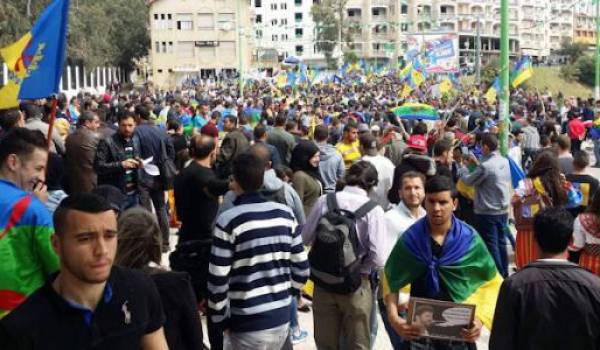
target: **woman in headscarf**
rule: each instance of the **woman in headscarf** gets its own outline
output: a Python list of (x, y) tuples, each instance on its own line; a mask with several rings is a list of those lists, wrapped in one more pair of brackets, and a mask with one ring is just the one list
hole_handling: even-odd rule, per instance
[(600, 191), (597, 191), (590, 206), (575, 219), (573, 231), (573, 241), (569, 249), (572, 255), (576, 255), (580, 254), (578, 259), (579, 265), (589, 270), (600, 277)]
[(161, 260), (161, 232), (155, 216), (150, 212), (141, 207), (134, 207), (122, 213), (118, 220), (118, 246), (115, 261), (117, 265), (129, 268), (142, 270), (151, 276), (155, 283), (159, 292), (166, 317), (164, 328), (169, 349), (202, 349), (202, 330), (195, 296), (187, 273), (168, 271), (160, 266)]
[(515, 252), (515, 262), (518, 269), (522, 268), (539, 257), (536, 245), (534, 241), (532, 228), (533, 218), (538, 211), (547, 206), (566, 206), (569, 201), (569, 193), (568, 184), (564, 176), (561, 172), (557, 156), (551, 151), (544, 151), (537, 156), (526, 178), (515, 191), (515, 196), (513, 202), (517, 232)]
[(292, 151), (291, 160), (291, 167), (294, 173), (292, 179), (292, 185), (298, 194), (303, 204), (304, 212), (310, 213), (313, 206), (322, 193), (322, 181), (320, 176), (319, 167), (320, 159), (319, 155), (320, 151), (317, 145), (312, 141), (301, 140)]

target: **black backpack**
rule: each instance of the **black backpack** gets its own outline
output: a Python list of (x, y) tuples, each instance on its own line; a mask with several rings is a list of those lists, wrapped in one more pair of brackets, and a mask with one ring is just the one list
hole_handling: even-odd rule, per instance
[(351, 294), (359, 288), (361, 283), (361, 274), (359, 269), (364, 257), (359, 252), (359, 242), (356, 225), (356, 221), (364, 216), (378, 205), (375, 201), (370, 200), (354, 212), (339, 209), (335, 193), (331, 193), (326, 196), (328, 210), (319, 220), (316, 229), (315, 239), (309, 253), (309, 260), (311, 271), (311, 280), (318, 286), (329, 292), (340, 294)]

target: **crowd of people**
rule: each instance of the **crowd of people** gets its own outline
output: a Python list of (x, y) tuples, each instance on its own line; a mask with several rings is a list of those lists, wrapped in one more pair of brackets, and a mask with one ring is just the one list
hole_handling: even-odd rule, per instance
[[(313, 335), (318, 349), (374, 349), (377, 332), (386, 332), (392, 349), (473, 350), (484, 326), (491, 331), (489, 349), (593, 349), (600, 343), (600, 184), (588, 169), (600, 165), (600, 101), (517, 90), (511, 93), (510, 123), (499, 119), (497, 106), (489, 103), (477, 87), (456, 86), (448, 95), (433, 97), (426, 82), (408, 96), (399, 97), (402, 88), (398, 80), (382, 77), (359, 83), (336, 83), (280, 88), (262, 80), (247, 86), (242, 97), (235, 86), (224, 82), (168, 92), (145, 89), (98, 95), (82, 93), (71, 99), (59, 95), (55, 121), (48, 100), (23, 101), (19, 108), (0, 112), (0, 349), (200, 349), (209, 344), (211, 349), (290, 349)], [(407, 299), (415, 297), (476, 305), (474, 321), (462, 330), (460, 341), (427, 338), (427, 330), (407, 319)], [(439, 121), (402, 119), (392, 111), (408, 101), (428, 104), (439, 111)], [(314, 335), (301, 328), (297, 313), (313, 310)], [(510, 133), (506, 155), (501, 153), (503, 129)], [(595, 165), (583, 145), (593, 140)], [(208, 334), (203, 334), (200, 316), (206, 316)], [(376, 329), (381, 318), (386, 329)]]

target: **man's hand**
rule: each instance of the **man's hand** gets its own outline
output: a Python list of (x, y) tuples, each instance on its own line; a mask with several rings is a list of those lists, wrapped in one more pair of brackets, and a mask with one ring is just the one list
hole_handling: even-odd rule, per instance
[(34, 185), (33, 190), (33, 195), (35, 195), (38, 199), (44, 203), (48, 202), (48, 197), (47, 186), (44, 182), (40, 181), (39, 181)]
[(124, 169), (134, 169), (139, 168), (140, 165), (138, 161), (134, 159), (128, 159), (123, 161), (122, 160), (121, 164)]
[(396, 331), (398, 335), (400, 335), (403, 340), (411, 341), (420, 338), (422, 334), (422, 327), (415, 325), (411, 325), (407, 324), (406, 320), (405, 320), (399, 316), (395, 316), (389, 317), (391, 315), (388, 315), (392, 328)]
[(469, 154), (468, 158), (467, 160), (469, 164), (477, 166), (479, 163), (478, 159), (472, 154)]
[(476, 341), (480, 336), (482, 327), (482, 323), (479, 319), (475, 318), (471, 328), (470, 329), (466, 329), (466, 328), (461, 331), (461, 334), (465, 340), (466, 341), (471, 343), (475, 343)]

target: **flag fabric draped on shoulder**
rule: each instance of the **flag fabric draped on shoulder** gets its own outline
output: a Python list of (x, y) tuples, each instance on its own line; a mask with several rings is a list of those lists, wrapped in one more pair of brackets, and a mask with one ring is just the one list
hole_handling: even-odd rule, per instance
[(8, 84), (0, 92), (0, 108), (10, 108), (18, 105), (18, 99), (33, 99), (44, 98), (58, 92), (59, 85), (64, 65), (68, 16), (69, 10), (69, 0), (56, 0), (47, 7), (36, 22), (31, 31), (16, 42), (0, 50), (0, 54), (7, 65), (10, 72)]
[(408, 229), (396, 244), (385, 266), (384, 273), (384, 290), (396, 292), (419, 279), (425, 278), (426, 292), (426, 297), (434, 298), (440, 293), (442, 284), (454, 302), (472, 304), (476, 304), (476, 315), (490, 330), (497, 298), (502, 279), (496, 268), (493, 260), (480, 236), (473, 228), (456, 218), (452, 218), (452, 226), (445, 239), (440, 257), (433, 256), (427, 218), (421, 219)]

